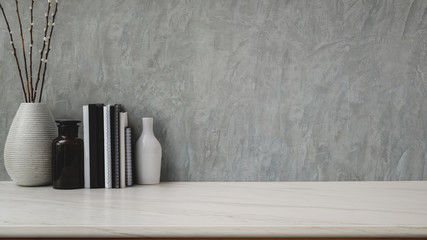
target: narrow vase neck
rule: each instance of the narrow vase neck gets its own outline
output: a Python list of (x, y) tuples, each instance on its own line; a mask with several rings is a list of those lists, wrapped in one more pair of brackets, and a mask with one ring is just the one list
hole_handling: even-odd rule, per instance
[(143, 132), (147, 134), (153, 134), (153, 119), (151, 118), (142, 118), (143, 128)]

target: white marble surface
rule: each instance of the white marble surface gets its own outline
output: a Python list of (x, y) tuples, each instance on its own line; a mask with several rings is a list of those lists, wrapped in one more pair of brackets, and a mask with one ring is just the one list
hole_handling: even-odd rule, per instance
[(331, 236), (344, 237), (427, 237), (427, 182), (270, 182), (266, 183), (228, 182), (174, 182), (148, 186), (138, 186), (122, 189), (105, 189), (55, 190), (50, 187), (25, 188), (16, 186), (9, 182), (0, 182), (0, 237), (247, 237), (327, 237)]

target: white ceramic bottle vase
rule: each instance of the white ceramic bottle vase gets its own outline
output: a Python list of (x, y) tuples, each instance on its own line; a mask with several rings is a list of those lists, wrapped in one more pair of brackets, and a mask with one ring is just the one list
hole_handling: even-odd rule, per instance
[(142, 134), (136, 143), (136, 182), (139, 184), (157, 184), (160, 182), (161, 160), (162, 153), (161, 146), (159, 142), (154, 135), (153, 130), (153, 118), (142, 118), (143, 128)]

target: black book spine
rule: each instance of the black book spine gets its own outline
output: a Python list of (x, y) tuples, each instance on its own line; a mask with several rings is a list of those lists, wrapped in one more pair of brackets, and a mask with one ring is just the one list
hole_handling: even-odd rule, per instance
[(114, 177), (112, 182), (113, 184), (113, 188), (120, 188), (120, 130), (119, 125), (120, 127), (120, 112), (121, 108), (119, 104), (115, 104), (117, 105), (114, 105), (114, 118), (113, 120), (114, 124), (114, 128), (112, 128), (112, 132), (114, 132), (114, 139), (111, 140), (114, 142), (114, 148), (113, 165), (114, 163), (113, 170), (113, 175)]
[(105, 188), (105, 169), (104, 148), (104, 134), (103, 113), (103, 104), (99, 104), (96, 106), (97, 122), (97, 168), (98, 188)]
[(89, 145), (90, 151), (90, 188), (97, 188), (98, 186), (98, 173), (97, 168), (98, 170), (97, 162), (98, 164), (97, 158), (98, 160), (97, 142), (97, 115), (96, 111), (97, 109), (95, 104), (90, 104), (88, 105), (89, 111), (89, 131), (90, 141)]
[(115, 175), (115, 165), (114, 161), (115, 155), (115, 133), (114, 129), (115, 123), (114, 119), (115, 119), (114, 109), (114, 105), (111, 105), (110, 108), (110, 130), (111, 148), (111, 185), (113, 189), (115, 187), (114, 183)]

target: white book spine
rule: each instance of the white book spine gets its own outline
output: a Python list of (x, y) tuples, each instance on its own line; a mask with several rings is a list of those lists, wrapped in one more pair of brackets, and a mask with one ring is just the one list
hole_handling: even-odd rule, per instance
[(125, 129), (128, 125), (128, 117), (127, 112), (121, 112), (120, 115), (120, 187), (125, 189), (126, 185), (126, 163), (125, 144)]
[(105, 180), (105, 188), (112, 188), (112, 184), (111, 161), (112, 158), (111, 153), (111, 135), (110, 114), (110, 105), (107, 105), (103, 107), (103, 112), (104, 134), (104, 164), (105, 174), (104, 172)]
[(83, 108), (83, 121), (84, 149), (84, 187), (86, 188), (90, 188), (90, 153), (89, 142), (90, 144), (89, 137), (89, 109), (88, 105), (84, 105)]

